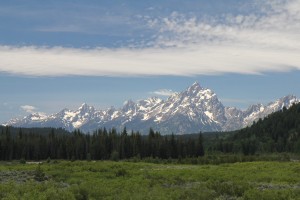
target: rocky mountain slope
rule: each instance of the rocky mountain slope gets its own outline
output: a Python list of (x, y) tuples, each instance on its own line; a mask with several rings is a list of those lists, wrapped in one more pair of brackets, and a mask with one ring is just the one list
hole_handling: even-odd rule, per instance
[(22, 119), (13, 119), (4, 124), (19, 127), (61, 127), (71, 131), (75, 129), (80, 129), (86, 132), (90, 132), (102, 127), (110, 128), (114, 127), (118, 129), (125, 127), (128, 129), (138, 130), (143, 133), (147, 133), (150, 127), (161, 132), (163, 134), (176, 133), (176, 134), (213, 131), (220, 131), (235, 130), (250, 125), (255, 121), (268, 115), (285, 107), (289, 108), (294, 103), (298, 103), (299, 99), (291, 95), (284, 97), (266, 105), (259, 104), (250, 106), (247, 110), (242, 110), (232, 107), (225, 107), (219, 100), (217, 96), (212, 90), (201, 87), (197, 82), (182, 92), (171, 95), (168, 99), (164, 100), (154, 97), (148, 99), (135, 102), (128, 100), (121, 109), (116, 109), (112, 107), (105, 110), (97, 110), (93, 107), (83, 103), (80, 108), (75, 110), (64, 109), (58, 113), (47, 116), (39, 113), (30, 114)]

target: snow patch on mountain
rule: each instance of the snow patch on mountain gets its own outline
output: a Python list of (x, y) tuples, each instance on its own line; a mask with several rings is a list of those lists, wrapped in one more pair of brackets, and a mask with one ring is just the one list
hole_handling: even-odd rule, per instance
[(242, 110), (232, 107), (224, 107), (214, 92), (208, 88), (204, 88), (197, 82), (180, 93), (174, 93), (165, 100), (155, 97), (153, 97), (135, 102), (131, 100), (126, 101), (121, 108), (117, 109), (113, 107), (103, 110), (96, 110), (95, 108), (84, 103), (76, 110), (64, 109), (57, 113), (48, 116), (40, 113), (34, 113), (20, 119), (13, 119), (3, 125), (10, 125), (18, 127), (61, 127), (71, 131), (75, 129), (80, 129), (86, 132), (90, 132), (103, 127), (110, 128), (114, 127), (120, 130), (126, 126), (128, 130), (138, 130), (143, 133), (147, 133), (150, 127), (154, 128), (164, 134), (177, 133), (175, 134), (188, 133), (193, 133), (201, 131), (222, 131), (235, 130), (250, 125), (255, 121), (283, 108), (284, 107), (288, 108), (294, 103), (299, 103), (299, 99), (292, 95), (286, 96), (266, 105), (259, 104), (251, 105), (247, 110)]

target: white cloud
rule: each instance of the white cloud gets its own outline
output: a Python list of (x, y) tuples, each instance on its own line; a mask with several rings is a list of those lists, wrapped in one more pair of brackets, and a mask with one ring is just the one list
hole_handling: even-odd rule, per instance
[(175, 92), (171, 90), (167, 89), (159, 89), (159, 90), (151, 92), (150, 93), (155, 95), (164, 96), (170, 96), (174, 94)]
[(22, 105), (24, 106), (20, 106), (22, 110), (23, 110), (28, 113), (34, 113), (37, 108), (33, 106), (29, 105)]
[(30, 46), (25, 47), (9, 46), (0, 46), (0, 72), (23, 75), (36, 76), (60, 76), (75, 75), (98, 76), (142, 76), (165, 75), (188, 76), (206, 74), (238, 73), (247, 74), (258, 74), (268, 71), (281, 71), (300, 70), (300, 0), (277, 0), (259, 4), (262, 10), (261, 14), (240, 15), (236, 16), (229, 15), (221, 18), (212, 18), (206, 21), (195, 18), (188, 18), (175, 12), (168, 18), (149, 20), (150, 27), (159, 29), (158, 35), (151, 47), (137, 48), (99, 49), (82, 49), (55, 47), (51, 48)]

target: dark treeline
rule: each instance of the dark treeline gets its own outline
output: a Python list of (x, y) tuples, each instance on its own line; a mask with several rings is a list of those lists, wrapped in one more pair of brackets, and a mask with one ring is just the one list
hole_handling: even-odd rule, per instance
[[(78, 130), (71, 133), (62, 129), (42, 128), (25, 129), (9, 127), (0, 127), (0, 160), (12, 160), (16, 159), (37, 160), (46, 159), (50, 157), (52, 159), (59, 159), (82, 160), (86, 159), (103, 160), (111, 159), (115, 160), (133, 158), (154, 158), (167, 159), (194, 158), (204, 156), (204, 150), (211, 155), (216, 153), (253, 155), (288, 152), (293, 153), (300, 153), (300, 104), (295, 104), (288, 109), (284, 108), (280, 111), (272, 114), (265, 118), (254, 122), (252, 126), (237, 131), (231, 132), (208, 133), (202, 134), (171, 135), (163, 136), (161, 134), (150, 129), (148, 135), (142, 135), (138, 132), (127, 133), (126, 129), (119, 133), (114, 129), (108, 130), (104, 128), (96, 131), (92, 134), (85, 134)], [(204, 137), (205, 143), (203, 142)]]
[(119, 134), (115, 129), (107, 130), (105, 128), (97, 130), (92, 134), (85, 134), (77, 130), (71, 133), (65, 132), (60, 129), (39, 129), (42, 134), (37, 131), (24, 131), (20, 127), (16, 133), (16, 128), (8, 127), (2, 127), (0, 138), (0, 160), (14, 160), (18, 159), (35, 160), (40, 160), (49, 158), (54, 159), (59, 159), (82, 160), (86, 159), (101, 160), (111, 159), (115, 160), (133, 158), (133, 157), (142, 158), (149, 157), (165, 159), (172, 158), (172, 159), (204, 156), (203, 139), (201, 132), (196, 139), (172, 135), (166, 136), (162, 136), (161, 134), (150, 129), (148, 136), (143, 136), (138, 132), (127, 133), (126, 128)]
[(251, 126), (232, 133), (223, 133), (222, 137), (215, 139), (215, 145), (211, 146), (217, 151), (220, 151), (226, 153), (242, 153), (245, 155), (252, 155), (262, 153), (278, 153), (285, 152), (300, 153), (300, 104), (295, 104), (288, 109), (284, 108), (280, 111), (271, 114), (262, 120), (261, 118)]

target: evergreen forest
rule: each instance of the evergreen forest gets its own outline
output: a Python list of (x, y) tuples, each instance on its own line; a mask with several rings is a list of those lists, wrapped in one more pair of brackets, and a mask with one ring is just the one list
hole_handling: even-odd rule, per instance
[(17, 160), (21, 159), (30, 160), (41, 160), (49, 158), (54, 159), (79, 160), (119, 160), (133, 158), (141, 159), (146, 158), (172, 159), (195, 158), (214, 153), (233, 154), (252, 155), (270, 153), (300, 153), (300, 104), (295, 104), (288, 109), (284, 108), (280, 111), (272, 114), (263, 119), (254, 122), (252, 126), (236, 131), (230, 132), (204, 133), (180, 135), (163, 135), (150, 128), (148, 135), (143, 135), (138, 132), (131, 131), (129, 134), (125, 127), (122, 132), (117, 132), (115, 128), (108, 130), (105, 128), (100, 129), (90, 134), (83, 133), (79, 130), (70, 133), (62, 129), (46, 128), (26, 128), (0, 127), (0, 160)]

